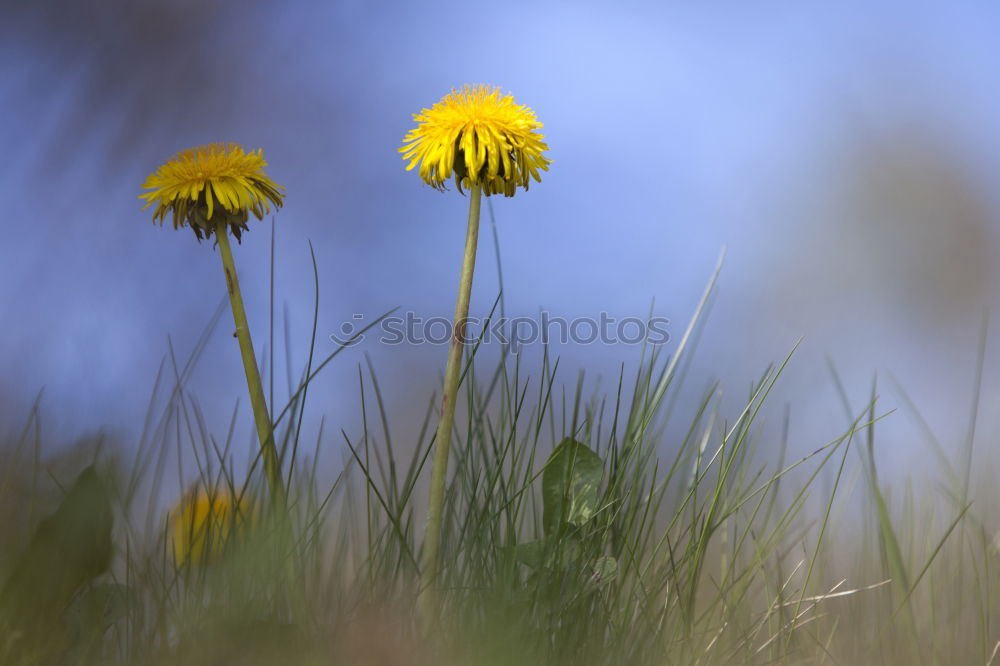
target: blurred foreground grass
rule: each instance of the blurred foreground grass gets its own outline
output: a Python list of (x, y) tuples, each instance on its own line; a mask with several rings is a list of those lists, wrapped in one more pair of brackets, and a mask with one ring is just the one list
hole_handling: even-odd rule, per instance
[[(375, 372), (361, 377), (363, 434), (355, 440), (342, 433), (346, 464), (330, 483), (317, 467), (317, 451), (339, 441), (323, 431), (311, 444), (300, 433), (308, 385), (327, 361), (311, 362), (275, 421), (290, 501), (280, 513), (257, 500), (264, 490), (260, 460), (237, 465), (231, 420), (223, 437), (214, 435), (183, 384), (204, 340), (187, 364), (169, 363), (159, 379), (140, 442), (119, 451), (101, 441), (86, 441), (71, 452), (42, 460), (38, 412), (3, 449), (0, 471), (0, 664), (247, 664), (471, 664), (988, 664), (996, 654), (996, 552), (984, 518), (992, 505), (971, 503), (969, 473), (972, 457), (949, 461), (940, 448), (942, 485), (889, 494), (879, 477), (874, 454), (880, 412), (877, 385), (864, 406), (831, 405), (850, 414), (842, 434), (801, 459), (787, 459), (788, 442), (761, 436), (760, 416), (778, 411), (766, 401), (787, 360), (764, 371), (738, 413), (723, 413), (714, 384), (693, 411), (683, 412), (677, 399), (715, 278), (671, 357), (646, 348), (638, 372), (605, 397), (565, 389), (547, 355), (539, 368), (525, 369), (513, 354), (484, 370), (473, 345), (467, 356), (462, 396), (466, 418), (459, 419), (446, 497), (438, 616), (420, 619), (416, 613), (423, 511), (433, 399), (423, 428), (406, 442), (393, 441)], [(186, 499), (171, 512), (158, 498), (172, 474), (168, 461), (186, 456), (196, 464), (198, 479), (180, 479)], [(664, 437), (668, 427), (686, 434), (677, 441)]]

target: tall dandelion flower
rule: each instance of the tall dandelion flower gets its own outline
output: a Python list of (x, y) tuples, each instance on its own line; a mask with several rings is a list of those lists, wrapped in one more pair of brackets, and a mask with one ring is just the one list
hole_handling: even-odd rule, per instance
[(420, 177), (434, 188), (444, 190), (445, 181), (453, 177), (459, 190), (467, 188), (470, 194), (467, 232), (438, 425), (434, 442), (427, 520), (422, 554), (421, 573), (423, 578), (421, 604), (425, 617), (432, 615), (437, 577), (443, 501), (449, 454), (476, 254), (482, 193), (513, 196), (519, 186), (528, 189), (530, 180), (540, 181), (539, 172), (548, 169), (549, 160), (542, 153), (548, 149), (537, 130), (542, 127), (530, 108), (516, 104), (510, 95), (501, 95), (500, 89), (487, 86), (466, 86), (461, 92), (454, 90), (431, 108), (414, 115), (417, 126), (408, 133), (400, 150), (409, 170), (419, 166)]
[(147, 201), (144, 209), (154, 205), (153, 221), (161, 223), (171, 213), (174, 229), (190, 226), (198, 239), (215, 235), (223, 265), (238, 340), (269, 486), (275, 500), (283, 501), (284, 489), (269, 416), (228, 236), (230, 232), (240, 241), (242, 232), (248, 230), (247, 222), (251, 212), (259, 219), (269, 212), (271, 203), (277, 208), (283, 204), (282, 188), (263, 173), (265, 165), (261, 149), (247, 153), (236, 143), (216, 143), (183, 151), (174, 156), (147, 178), (142, 188), (149, 190), (138, 197)]
[(418, 125), (408, 133), (400, 150), (404, 160), (408, 160), (407, 170), (413, 170), (419, 163), (419, 174), (425, 182), (438, 189), (444, 189), (444, 182), (453, 176), (459, 190), (480, 184), (486, 195), (501, 193), (509, 197), (514, 195), (518, 186), (527, 190), (531, 179), (540, 182), (539, 170), (547, 170), (550, 161), (541, 154), (548, 149), (537, 130), (543, 126), (530, 108), (516, 104), (512, 96), (502, 95), (499, 87), (466, 85), (463, 91), (453, 91), (431, 107), (413, 116)]

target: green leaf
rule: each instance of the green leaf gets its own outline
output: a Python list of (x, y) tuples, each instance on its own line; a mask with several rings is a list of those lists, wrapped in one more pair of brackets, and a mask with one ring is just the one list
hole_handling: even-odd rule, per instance
[(544, 563), (545, 553), (545, 541), (533, 541), (525, 543), (519, 544), (509, 549), (515, 560), (534, 569), (541, 569)]
[(64, 613), (63, 619), (79, 636), (97, 631), (100, 633), (126, 616), (128, 609), (127, 598), (129, 589), (124, 584), (104, 583), (90, 586), (77, 595)]
[(555, 536), (565, 524), (580, 526), (589, 521), (597, 509), (599, 488), (604, 472), (604, 464), (601, 458), (589, 448), (571, 438), (565, 438), (554, 450), (545, 466), (542, 479), (543, 502), (543, 525), (546, 535)]
[(592, 575), (589, 581), (590, 584), (599, 587), (609, 583), (618, 575), (618, 564), (616, 558), (609, 556), (602, 556), (591, 564)]

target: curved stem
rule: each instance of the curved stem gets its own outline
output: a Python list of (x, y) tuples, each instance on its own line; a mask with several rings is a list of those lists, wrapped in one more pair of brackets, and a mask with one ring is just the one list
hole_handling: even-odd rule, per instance
[(228, 238), (228, 228), (226, 222), (218, 222), (215, 230), (226, 279), (229, 298), (244, 368), (264, 464), (265, 472), (272, 497), (275, 502), (284, 502), (284, 488), (268, 410), (250, 333), (230, 245)]
[(441, 538), (443, 502), (446, 482), (450, 444), (459, 384), (477, 246), (482, 188), (479, 182), (471, 187), (467, 233), (451, 340), (446, 368), (440, 418), (434, 442), (435, 449), (432, 465), (427, 520), (424, 539), (421, 567), (422, 586), (421, 605), (426, 620), (433, 613), (434, 593), (439, 564), (438, 552)]

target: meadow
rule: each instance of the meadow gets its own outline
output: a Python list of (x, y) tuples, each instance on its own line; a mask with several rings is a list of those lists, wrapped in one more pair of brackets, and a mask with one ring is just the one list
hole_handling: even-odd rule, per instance
[[(57, 456), (44, 457), (43, 424), (35, 412), (5, 447), (0, 490), (5, 547), (3, 551), (2, 664), (912, 664), (988, 664), (994, 659), (995, 545), (969, 489), (969, 460), (948, 460), (938, 487), (886, 491), (873, 462), (880, 419), (877, 385), (840, 436), (798, 460), (787, 457), (788, 442), (759, 438), (755, 424), (766, 414), (781, 418), (782, 406), (768, 404), (768, 395), (795, 354), (764, 370), (739, 413), (721, 414), (710, 389), (694, 412), (677, 411), (676, 402), (696, 341), (711, 286), (671, 354), (648, 347), (635, 376), (624, 377), (611, 395), (584, 395), (561, 380), (557, 358), (526, 369), (512, 353), (484, 366), (473, 343), (464, 354), (462, 404), (445, 498), (440, 577), (433, 614), (420, 609), (420, 557), (435, 401), (429, 397), (426, 423), (404, 441), (393, 440), (374, 372), (358, 376), (364, 402), (362, 437), (350, 440), (330, 426), (308, 441), (300, 431), (310, 383), (320, 381), (327, 358), (312, 359), (274, 419), (288, 498), (280, 513), (260, 500), (267, 491), (259, 453), (244, 461), (233, 435), (237, 413), (227, 423), (200, 412), (185, 382), (200, 352), (164, 360), (140, 442), (132, 448), (91, 440)], [(219, 489), (212, 506), (185, 519), (203, 531), (185, 542), (158, 496), (177, 474), (182, 487)], [(330, 482), (316, 465), (319, 447), (342, 447), (345, 463)], [(197, 479), (172, 468), (180, 458), (196, 464)], [(679, 424), (686, 437), (664, 442), (666, 427)]]
[[(796, 350), (763, 369), (736, 411), (722, 407), (719, 384), (693, 374), (691, 365), (722, 268), (721, 259), (688, 323), (666, 344), (643, 344), (636, 366), (605, 393), (587, 393), (583, 378), (567, 382), (548, 347), (537, 365), (502, 345), (498, 358), (483, 358), (481, 340), (466, 334), (483, 196), (512, 196), (549, 168), (534, 113), (490, 87), (464, 88), (419, 114), (400, 151), (427, 184), (442, 190), (451, 176), (470, 204), (457, 301), (441, 394), (429, 396), (423, 425), (398, 434), (372, 364), (357, 369), (361, 408), (355, 423), (325, 423), (314, 433), (310, 391), (354, 340), (323, 353), (317, 256), (312, 256), (316, 308), (306, 357), (299, 366), (270, 339), (262, 358), (287, 357), (287, 391), (276, 400), (274, 363), (261, 371), (237, 277), (233, 239), (282, 204), (282, 188), (263, 174), (263, 153), (219, 143), (179, 153), (147, 179), (145, 197), (156, 221), (191, 230), (220, 257), (253, 420), (254, 441), (239, 441), (247, 413), (205, 414), (188, 382), (208, 340), (229, 334), (223, 305), (189, 354), (170, 349), (161, 366), (137, 442), (90, 438), (68, 451), (52, 452), (38, 407), (4, 443), (0, 471), (0, 663), (5, 665), (499, 664), (991, 664), (1000, 650), (994, 623), (997, 547), (989, 527), (993, 499), (974, 482), (976, 400), (965, 445), (938, 442), (914, 405), (905, 415), (881, 410), (877, 379), (865, 404), (851, 404), (834, 368), (830, 379), (840, 387), (844, 429), (828, 442), (789, 442), (788, 429), (761, 428), (762, 420), (788, 424), (789, 412), (770, 398)], [(906, 471), (877, 469), (880, 424), (887, 418), (912, 418), (924, 427), (926, 456), (935, 458), (940, 478), (899, 485)], [(984, 328), (976, 386), (982, 381), (987, 336)], [(697, 401), (682, 399), (691, 386), (707, 386)], [(339, 467), (323, 467), (332, 450), (343, 453)], [(505, 315), (499, 295), (487, 320)]]

